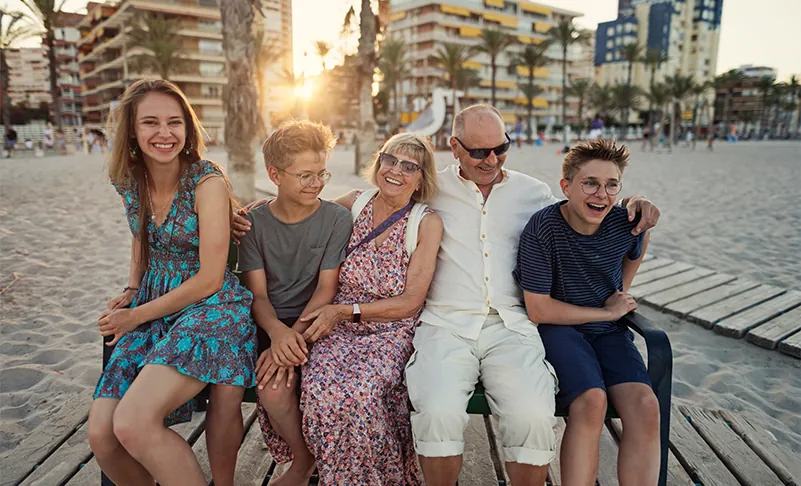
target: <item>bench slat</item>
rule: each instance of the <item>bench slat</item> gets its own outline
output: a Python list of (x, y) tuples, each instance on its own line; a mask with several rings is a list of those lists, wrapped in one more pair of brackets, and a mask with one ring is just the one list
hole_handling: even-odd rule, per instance
[(22, 482), (20, 486), (44, 486), (64, 483), (78, 471), (82, 464), (86, 463), (92, 456), (88, 443), (87, 424), (83, 423), (76, 432)]
[(738, 279), (734, 281), (671, 303), (664, 306), (663, 309), (682, 316), (699, 309), (725, 299), (731, 296), (739, 294), (759, 286), (759, 282)]
[(665, 305), (691, 296), (696, 294), (736, 280), (736, 277), (728, 274), (714, 274), (712, 275), (659, 292), (647, 295), (644, 299), (645, 302), (656, 307), (661, 307)]
[(245, 417), (245, 437), (239, 451), (237, 459), (237, 465), (235, 473), (234, 484), (246, 486), (260, 486), (272, 466), (274, 462), (265, 446), (260, 427), (257, 420), (256, 421), (255, 406), (254, 411), (251, 416)]
[(740, 338), (748, 331), (794, 307), (801, 304), (801, 292), (791, 290), (786, 293), (770, 300), (750, 309), (730, 317), (724, 319), (714, 325), (714, 330), (719, 333), (726, 336)]
[(782, 482), (778, 477), (719, 416), (715, 416), (705, 410), (694, 407), (681, 407), (681, 411), (690, 418), (691, 424), (711, 447), (722, 461), (735, 476), (743, 486), (783, 486)]
[(597, 477), (597, 481), (600, 486), (617, 486), (618, 482), (618, 473), (617, 469), (618, 453), (618, 443), (616, 442), (606, 424), (605, 424), (601, 432), (599, 447), (599, 464)]
[(737, 480), (690, 424), (683, 414), (675, 406), (671, 411), (671, 444), (677, 458), (692, 479), (706, 486), (729, 486), (739, 484)]
[(640, 265), (637, 273), (641, 274), (675, 263), (675, 261), (670, 259), (653, 257), (655, 258), (642, 261)]
[[(208, 484), (212, 478), (205, 435), (207, 431), (203, 430), (201, 435), (198, 437), (193, 446), (193, 450), (202, 471)], [(255, 404), (249, 403), (241, 403), (241, 410), (242, 414), (246, 419), (246, 421), (252, 421), (251, 415), (255, 414)]]
[(464, 443), (463, 466), (459, 478), (459, 485), (470, 486), (480, 486), (497, 484), (496, 472), (491, 456), (487, 428), (484, 417), (480, 415), (470, 415), (464, 435)]
[(714, 271), (704, 268), (694, 268), (688, 271), (683, 272), (658, 280), (643, 284), (631, 285), (630, 294), (636, 298), (640, 298), (684, 284), (714, 274)]
[(738, 295), (733, 296), (711, 305), (693, 312), (687, 316), (688, 320), (698, 323), (708, 329), (721, 320), (769, 300), (785, 292), (784, 289), (779, 288), (768, 285), (761, 285), (758, 287)]
[[(675, 455), (671, 450), (668, 450), (668, 457), (667, 485), (674, 486), (695, 486), (695, 482), (690, 477), (682, 467)], [(622, 437), (623, 426), (621, 419), (610, 419), (609, 422), (612, 431), (619, 441)]]
[(632, 283), (632, 287), (636, 285), (641, 285), (668, 277), (694, 268), (694, 266), (686, 263), (677, 262), (670, 265), (666, 266), (641, 274), (638, 272), (635, 276)]
[(801, 331), (801, 307), (797, 307), (779, 316), (748, 332), (746, 339), (756, 345), (770, 349), (775, 349), (780, 341), (798, 331)]
[(556, 425), (554, 429), (556, 440), (555, 456), (549, 465), (548, 474), (549, 479), (552, 486), (562, 486), (560, 458), (562, 441), (566, 425), (564, 418), (559, 417), (557, 420)]
[(778, 350), (783, 353), (799, 358), (801, 358), (801, 332), (798, 332), (780, 342), (778, 346)]

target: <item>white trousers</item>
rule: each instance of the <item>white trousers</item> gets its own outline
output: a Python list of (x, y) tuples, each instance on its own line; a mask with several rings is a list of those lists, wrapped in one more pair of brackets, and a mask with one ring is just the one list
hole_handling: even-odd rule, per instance
[(528, 336), (507, 329), (498, 314), (487, 317), (477, 341), (463, 338), (445, 329), (423, 323), (417, 328), (414, 340), (415, 350), (406, 368), (406, 379), (412, 407), (411, 421), (416, 450), (421, 456), (434, 457), (461, 455), (464, 449), (463, 435), (468, 421), (466, 407), (479, 378), (484, 386), (491, 411), (499, 421), (499, 432), (505, 461), (539, 466), (548, 464), (554, 457), (555, 444), (554, 425), (556, 382), (555, 373), (545, 358), (544, 347), (538, 335)]

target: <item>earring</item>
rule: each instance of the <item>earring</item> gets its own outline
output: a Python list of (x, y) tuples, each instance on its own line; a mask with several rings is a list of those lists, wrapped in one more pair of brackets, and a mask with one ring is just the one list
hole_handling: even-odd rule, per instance
[(191, 144), (190, 145), (185, 147), (185, 154), (188, 155), (190, 154), (190, 151), (192, 147)]

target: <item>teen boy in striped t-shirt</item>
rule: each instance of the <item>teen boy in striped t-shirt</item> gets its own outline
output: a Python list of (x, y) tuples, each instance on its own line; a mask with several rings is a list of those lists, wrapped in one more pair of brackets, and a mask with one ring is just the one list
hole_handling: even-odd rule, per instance
[(563, 483), (574, 485), (593, 485), (597, 474), (599, 441), (605, 417), (608, 397), (620, 415), (624, 425), (618, 466), (620, 485), (656, 485), (659, 469), (659, 420), (658, 405), (641, 355), (634, 345), (632, 332), (615, 321), (636, 308), (635, 300), (626, 292), (638, 268), (647, 244), (646, 234), (631, 235), (636, 222), (629, 222), (626, 209), (615, 205), (623, 171), (628, 164), (629, 152), (625, 145), (617, 146), (614, 141), (598, 139), (577, 145), (565, 157), (560, 185), (567, 199), (547, 207), (534, 214), (521, 235), (514, 277), (524, 293), (527, 312), (531, 321), (536, 322), (546, 351), (546, 358), (555, 368), (559, 382), (558, 404), (569, 407), (570, 418), (562, 441), (561, 464)]

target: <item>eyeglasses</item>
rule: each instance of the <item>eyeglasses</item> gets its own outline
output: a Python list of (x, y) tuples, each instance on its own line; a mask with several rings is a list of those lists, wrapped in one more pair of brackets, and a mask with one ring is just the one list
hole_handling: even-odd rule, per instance
[(323, 171), (317, 174), (310, 173), (296, 174), (289, 172), (284, 169), (274, 167), (278, 170), (292, 176), (296, 177), (302, 187), (309, 187), (313, 184), (315, 180), (319, 180), (323, 186), (332, 178), (332, 174), (326, 170)]
[(380, 152), (379, 155), (379, 160), (383, 168), (390, 169), (400, 164), (400, 170), (404, 175), (411, 176), (416, 172), (421, 170), (421, 166), (419, 164), (409, 161), (400, 159), (388, 153)]
[[(584, 194), (589, 195), (594, 195), (598, 193), (603, 184), (596, 180), (585, 180), (580, 183)], [(617, 195), (622, 188), (622, 182), (609, 182), (603, 185), (606, 194), (612, 196)]]
[(511, 145), (511, 140), (507, 133), (505, 133), (506, 142), (494, 148), (477, 148), (471, 149), (466, 146), (458, 137), (454, 137), (459, 143), (468, 153), (471, 158), (481, 160), (488, 158), (493, 151), (496, 156), (500, 156), (507, 152)]

